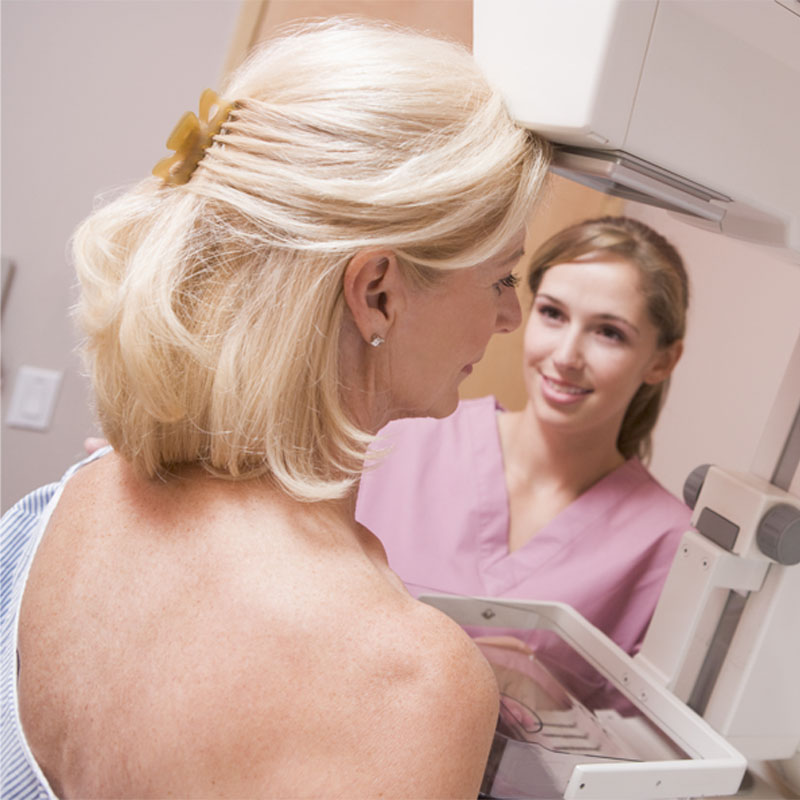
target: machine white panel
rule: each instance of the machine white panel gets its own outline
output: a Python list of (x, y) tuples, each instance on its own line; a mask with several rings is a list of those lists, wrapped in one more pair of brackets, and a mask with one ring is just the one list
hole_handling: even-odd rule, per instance
[[(625, 652), (571, 608), (563, 603), (434, 595), (424, 595), (419, 599), (441, 610), (467, 629), (482, 647), (493, 640), (492, 632), (529, 646), (527, 659), (514, 661), (515, 671), (508, 681), (503, 681), (511, 662), (500, 660), (498, 679), (502, 700), (500, 719), (482, 790), (485, 795), (507, 798), (585, 798), (589, 800), (640, 800), (644, 798), (683, 798), (735, 794), (747, 767), (743, 756)], [(543, 636), (555, 636), (615, 688), (591, 709), (568, 691), (569, 671), (558, 673), (559, 662), (540, 660), (537, 645)], [(533, 688), (525, 685), (526, 672)], [(486, 657), (496, 670), (491, 655)]]
[[(612, 150), (664, 173), (664, 186), (699, 187), (711, 194), (710, 212), (692, 217), (696, 224), (739, 238), (776, 247), (800, 262), (800, 160), (797, 141), (800, 118), (800, 16), (790, 6), (767, 0), (481, 0), (474, 0), (474, 53), (481, 68), (505, 96), (511, 112), (521, 123), (560, 144), (607, 155)], [(653, 204), (674, 208), (656, 195)]]
[(475, 0), (473, 13), (474, 53), (489, 79), (501, 89), (515, 118), (527, 126), (558, 142), (615, 149), (623, 147), (656, 6), (656, 0), (639, 0), (620, 15), (618, 0), (490, 0)]

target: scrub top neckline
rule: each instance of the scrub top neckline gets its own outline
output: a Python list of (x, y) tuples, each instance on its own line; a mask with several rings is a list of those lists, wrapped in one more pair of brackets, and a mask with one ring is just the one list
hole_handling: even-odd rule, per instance
[(493, 521), (483, 528), (481, 552), (481, 572), (485, 582), (495, 584), (502, 575), (507, 588), (509, 568), (512, 573), (523, 567), (527, 578), (531, 573), (545, 569), (549, 561), (559, 555), (563, 549), (572, 546), (576, 538), (586, 533), (587, 508), (594, 515), (599, 516), (616, 506), (624, 496), (649, 476), (637, 457), (632, 457), (605, 475), (555, 516), (527, 542), (512, 552), (508, 547), (510, 522), (509, 499), (505, 476), (502, 446), (497, 418), (498, 413), (508, 413), (494, 397), (489, 397), (497, 413), (491, 416), (491, 423), (494, 427), (492, 441), (494, 458), (485, 458), (480, 461), (484, 466), (481, 472), (482, 493), (489, 492), (502, 500), (496, 506), (502, 508), (502, 514), (495, 513)]

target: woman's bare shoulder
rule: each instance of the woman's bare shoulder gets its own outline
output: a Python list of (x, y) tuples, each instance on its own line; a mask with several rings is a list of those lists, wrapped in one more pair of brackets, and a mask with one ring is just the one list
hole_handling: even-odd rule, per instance
[[(120, 465), (105, 458), (79, 471), (52, 520), (63, 529), (42, 552), (42, 580), (32, 581), (23, 640), (22, 676), (28, 698), (49, 713), (27, 718), (40, 749), (56, 761), (61, 747), (49, 733), (37, 738), (34, 728), (53, 731), (53, 718), (74, 718), (88, 704), (96, 721), (71, 744), (87, 755), (98, 791), (139, 790), (143, 779), (161, 796), (212, 793), (231, 796), (475, 797), (497, 717), (497, 689), (491, 669), (461, 628), (441, 613), (414, 600), (353, 549), (327, 548), (321, 536), (302, 538), (304, 508), (291, 515), (247, 502), (205, 500), (191, 490), (169, 492), (169, 504), (160, 502), (158, 487), (141, 490)], [(125, 712), (130, 726), (120, 732), (118, 711), (104, 699), (123, 696), (143, 698)], [(48, 642), (47, 658), (62, 665), (57, 682), (38, 674), (33, 665), (46, 662), (43, 641)], [(136, 765), (121, 788), (114, 753), (123, 749)], [(31, 691), (31, 685), (50, 687), (45, 698)], [(110, 521), (121, 514), (125, 521), (115, 534)]]
[[(306, 737), (311, 731), (288, 709), (283, 710), (293, 722), (285, 730), (302, 732), (293, 749), (301, 758), (288, 757), (276, 765), (268, 752), (262, 754), (271, 783), (291, 788), (291, 781), (301, 776), (311, 795), (345, 795), (365, 797), (476, 797), (497, 719), (498, 696), (494, 674), (476, 647), (457, 625), (437, 611), (409, 598), (402, 601), (373, 602), (362, 614), (352, 613), (347, 626), (334, 625), (325, 632), (327, 643), (317, 641), (315, 653), (306, 654), (312, 669), (294, 673), (303, 679), (290, 690), (292, 709), (306, 708), (306, 721), (314, 720), (313, 741)], [(254, 722), (262, 737), (269, 726), (262, 714)], [(314, 634), (305, 643), (313, 647)]]
[[(479, 789), (497, 719), (498, 705), (498, 690), (492, 670), (473, 642), (454, 622), (432, 607), (417, 603), (411, 620), (402, 635), (408, 637), (409, 648), (422, 665), (420, 679), (406, 697), (412, 704), (396, 722), (399, 727), (397, 743), (411, 740), (416, 735), (417, 752), (397, 754), (398, 795), (474, 797)], [(403, 779), (411, 779), (410, 785), (402, 786)]]

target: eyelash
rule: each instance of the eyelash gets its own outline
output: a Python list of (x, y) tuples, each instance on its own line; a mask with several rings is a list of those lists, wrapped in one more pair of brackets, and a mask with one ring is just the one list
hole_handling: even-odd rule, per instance
[[(603, 337), (613, 340), (615, 342), (623, 343), (627, 342), (627, 337), (624, 332), (614, 326), (606, 325), (602, 325), (596, 329)], [(563, 312), (555, 306), (546, 304), (536, 307), (537, 312), (543, 317), (548, 320), (559, 321), (563, 316)]]
[(502, 291), (502, 288), (509, 288), (514, 289), (520, 284), (520, 279), (518, 275), (511, 273), (498, 281), (494, 285), (498, 292)]
[(626, 338), (622, 331), (612, 326), (604, 326), (599, 329), (599, 331), (604, 337), (612, 339), (618, 342), (625, 342)]
[(542, 316), (549, 319), (559, 319), (562, 315), (561, 311), (557, 308), (551, 305), (541, 305), (537, 307), (538, 313)]

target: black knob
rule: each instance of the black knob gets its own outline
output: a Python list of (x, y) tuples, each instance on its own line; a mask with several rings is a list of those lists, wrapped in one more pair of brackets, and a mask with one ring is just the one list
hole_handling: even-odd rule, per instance
[(691, 508), (694, 509), (708, 471), (711, 466), (710, 464), (704, 464), (694, 469), (687, 478), (683, 487), (683, 495), (685, 503)]
[(768, 510), (760, 521), (756, 534), (756, 541), (762, 553), (777, 562), (784, 565), (792, 565), (800, 563), (800, 508), (787, 504), (777, 504)]

